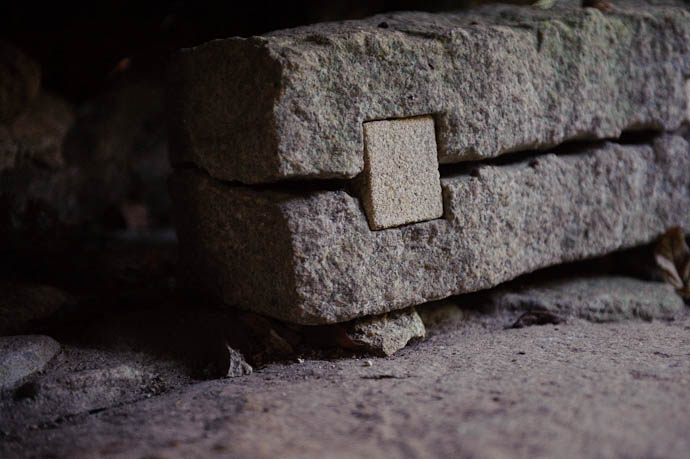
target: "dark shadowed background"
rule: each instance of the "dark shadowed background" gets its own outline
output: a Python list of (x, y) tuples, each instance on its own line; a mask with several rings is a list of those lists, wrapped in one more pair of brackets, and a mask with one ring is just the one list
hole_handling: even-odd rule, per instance
[(165, 87), (167, 64), (180, 48), (195, 46), (216, 38), (254, 35), (316, 22), (355, 19), (393, 10), (439, 10), (464, 8), (481, 0), (360, 0), (343, 2), (297, 1), (290, 2), (166, 1), (107, 1), (99, 2), (70, 2), (0, 1), (0, 84), (0, 95), (8, 114), (0, 116), (0, 250), (10, 248), (51, 249), (64, 246), (83, 246), (85, 241), (101, 243), (104, 235), (123, 230), (129, 233), (172, 227), (166, 181), (170, 171), (167, 158), (167, 131), (165, 111)]
[(477, 0), (362, 0), (333, 2), (310, 0), (283, 2), (251, 1), (245, 2), (219, 1), (110, 1), (79, 3), (62, 2), (48, 3), (38, 1), (0, 2), (0, 37), (8, 40), (39, 61), (43, 70), (43, 86), (63, 94), (73, 102), (81, 102), (100, 90), (122, 59), (130, 58), (132, 65), (154, 71), (161, 71), (171, 52), (180, 48), (197, 45), (214, 38), (255, 35), (278, 29), (298, 26), (315, 22), (359, 18), (392, 10), (423, 10), (430, 11), (459, 8), (475, 2)]

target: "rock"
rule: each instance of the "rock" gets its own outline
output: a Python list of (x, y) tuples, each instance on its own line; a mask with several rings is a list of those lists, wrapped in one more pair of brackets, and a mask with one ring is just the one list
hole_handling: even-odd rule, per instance
[(43, 92), (38, 98), (34, 100), (12, 124), (0, 129), (0, 248), (13, 248), (21, 237), (32, 249), (56, 247), (55, 241), (61, 237), (75, 214), (74, 186), (78, 177), (76, 169), (66, 168), (63, 146), (74, 120), (73, 108), (59, 97)]
[[(26, 227), (35, 227), (47, 224), (50, 219), (66, 219), (70, 211), (69, 187), (73, 182), (73, 174), (61, 170), (65, 163), (63, 153), (63, 143), (74, 121), (74, 113), (72, 107), (59, 97), (43, 92), (9, 125), (0, 125), (0, 236), (4, 236), (0, 244), (7, 243), (14, 233)], [(37, 207), (45, 210), (37, 212)], [(41, 241), (37, 237), (34, 242)]]
[(362, 124), (366, 121), (426, 115), (435, 117), (440, 164), (488, 158), (514, 151), (549, 148), (568, 140), (617, 138), (623, 131), (645, 129), (676, 130), (688, 117), (688, 88), (685, 77), (690, 74), (690, 15), (682, 8), (649, 5), (619, 0), (614, 12), (606, 13), (573, 2), (546, 10), (495, 4), (467, 12), (435, 14), (415, 12), (393, 13), (356, 21), (320, 24), (280, 31), (257, 37), (216, 40), (182, 52), (171, 78), (171, 157), (174, 164), (193, 163), (221, 180), (259, 183), (291, 178), (353, 178), (364, 169)]
[(22, 403), (23, 416), (30, 419), (53, 422), (61, 417), (96, 411), (106, 408), (150, 397), (166, 390), (165, 383), (156, 376), (125, 364), (115, 366), (64, 373), (52, 374), (25, 384), (17, 388), (14, 394), (14, 403)]
[(434, 121), (432, 117), (418, 117), (408, 119), (375, 121), (364, 123), (363, 131), (365, 150), (364, 188), (361, 195), (371, 229), (377, 230), (442, 217), (443, 209), (435, 136)]
[(345, 189), (293, 192), (226, 185), (192, 169), (177, 171), (171, 180), (180, 246), (180, 283), (203, 291), (220, 302), (292, 322), (310, 325), (340, 322), (399, 309), (454, 295), (487, 289), (525, 273), (556, 264), (585, 259), (653, 241), (669, 227), (679, 225), (690, 229), (690, 152), (687, 141), (678, 135), (661, 135), (648, 144), (605, 143), (562, 155), (549, 154), (511, 163), (478, 165), (472, 173), (461, 172), (442, 178), (445, 218), (379, 231), (370, 230), (359, 200)]
[(11, 44), (0, 41), (0, 123), (11, 123), (39, 93), (41, 80), (41, 70), (39, 64)]
[(644, 281), (626, 277), (606, 276), (561, 279), (529, 286), (514, 292), (499, 291), (491, 295), (491, 300), (497, 307), (520, 311), (524, 310), (551, 313), (563, 317), (576, 317), (595, 322), (607, 322), (638, 318), (646, 320), (670, 318), (684, 309), (684, 302), (674, 291), (672, 287), (664, 283)]
[(0, 124), (0, 174), (4, 170), (14, 167), (17, 158), (18, 148), (16, 141), (12, 136), (9, 127)]
[[(301, 327), (290, 324), (286, 324), (271, 318), (231, 308), (222, 309), (213, 304), (200, 304), (200, 296), (191, 294), (188, 299), (180, 301), (180, 308), (171, 316), (175, 318), (167, 326), (165, 321), (160, 321), (161, 328), (154, 335), (154, 341), (160, 341), (156, 336), (165, 336), (173, 333), (176, 337), (175, 344), (166, 345), (159, 351), (181, 355), (188, 364), (194, 377), (198, 379), (210, 379), (239, 376), (252, 373), (252, 368), (262, 367), (272, 362), (294, 359), (296, 346), (302, 341)], [(198, 304), (194, 310), (188, 308), (188, 304)]]
[[(157, 227), (168, 223), (170, 207), (166, 181), (171, 169), (167, 159), (167, 136), (165, 122), (164, 94), (163, 85), (154, 79), (134, 74), (123, 78), (98, 97), (85, 103), (81, 109), (75, 126), (65, 145), (66, 162), (80, 169), (80, 180), (73, 186), (78, 207), (84, 218), (102, 217), (105, 213), (110, 212), (119, 225), (141, 230), (145, 227)], [(146, 213), (144, 218), (133, 217), (132, 213)], [(115, 226), (113, 222), (102, 222), (108, 226)]]
[(0, 390), (11, 388), (23, 379), (43, 370), (45, 366), (60, 350), (60, 344), (48, 336), (36, 335), (19, 335), (15, 336), (0, 337)]
[(0, 325), (0, 336), (33, 332), (41, 329), (48, 321), (59, 313), (75, 305), (77, 301), (75, 297), (60, 289), (46, 285), (31, 283), (23, 283), (7, 281), (0, 281)]
[(250, 375), (253, 371), (252, 367), (245, 361), (241, 353), (226, 345), (228, 353), (227, 354), (225, 376), (230, 378), (239, 376)]
[[(253, 370), (252, 366), (247, 363), (242, 353), (234, 348), (224, 339), (218, 339), (215, 337), (207, 343), (202, 343), (200, 349), (196, 349), (196, 352), (190, 347), (191, 353), (193, 369), (193, 376), (199, 379), (214, 379), (226, 377), (231, 378), (252, 374)], [(200, 346), (196, 342), (190, 345)]]
[(115, 84), (100, 97), (85, 103), (73, 113), (72, 109), (54, 96), (42, 95), (10, 126), (0, 131), (0, 246), (36, 249), (36, 243), (48, 248), (84, 244), (85, 235), (119, 232), (137, 234), (169, 227), (170, 202), (166, 182), (171, 169), (168, 161), (162, 84), (145, 78), (133, 77)]
[(376, 316), (362, 318), (345, 325), (347, 334), (351, 341), (362, 350), (382, 356), (390, 356), (406, 346), (409, 341), (416, 338), (424, 338), (426, 333), (425, 326), (413, 306), (407, 309)]
[(64, 140), (73, 124), (75, 117), (72, 107), (65, 101), (54, 95), (44, 92), (11, 124), (11, 133), (19, 147), (18, 162), (33, 162), (42, 167), (58, 168), (64, 165), (64, 161), (62, 149)]

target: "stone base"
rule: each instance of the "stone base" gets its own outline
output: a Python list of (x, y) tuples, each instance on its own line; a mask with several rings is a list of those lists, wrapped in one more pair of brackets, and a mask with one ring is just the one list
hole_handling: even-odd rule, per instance
[(550, 154), (499, 165), (479, 165), (470, 173), (461, 172), (442, 178), (444, 218), (371, 232), (359, 199), (344, 190), (289, 192), (223, 184), (194, 169), (178, 170), (171, 180), (180, 245), (183, 283), (197, 287), (224, 303), (300, 324), (334, 323), (382, 313), (454, 295), (488, 288), (543, 267), (597, 256), (652, 241), (669, 227), (679, 225), (690, 230), (690, 155), (687, 141), (679, 135), (663, 135), (646, 144), (604, 143), (581, 152), (558, 155)]

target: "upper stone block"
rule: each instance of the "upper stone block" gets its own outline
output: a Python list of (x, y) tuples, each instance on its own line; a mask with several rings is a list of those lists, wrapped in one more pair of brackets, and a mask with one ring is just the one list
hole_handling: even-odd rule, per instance
[(370, 227), (377, 230), (438, 218), (443, 215), (443, 205), (433, 118), (429, 116), (396, 120), (387, 120), (367, 122), (363, 125), (365, 152), (365, 182), (363, 201)]
[(219, 179), (255, 183), (294, 178), (353, 178), (364, 169), (363, 123), (371, 120), (434, 115), (441, 164), (493, 157), (510, 151), (547, 148), (574, 139), (615, 138), (625, 129), (676, 129), (686, 117), (687, 99), (684, 80), (690, 73), (690, 13), (682, 8), (653, 6), (617, 0), (612, 13), (576, 6), (557, 6), (549, 10), (498, 5), (456, 14), (400, 13), (376, 16), (365, 20), (322, 24), (274, 32), (261, 37), (220, 39), (183, 52), (171, 75), (171, 158), (174, 163), (192, 162)]

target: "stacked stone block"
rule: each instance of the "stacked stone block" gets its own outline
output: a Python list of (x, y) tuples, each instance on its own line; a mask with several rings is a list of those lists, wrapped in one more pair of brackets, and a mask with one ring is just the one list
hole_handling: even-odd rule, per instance
[(217, 40), (183, 52), (171, 76), (171, 161), (178, 168), (171, 181), (186, 283), (225, 303), (301, 324), (333, 323), (396, 310), (457, 294), (485, 289), (545, 266), (587, 258), (651, 241), (671, 225), (690, 227), (690, 155), (683, 125), (688, 121), (688, 77), (690, 73), (690, 13), (677, 7), (641, 6), (620, 2), (612, 13), (566, 5), (547, 11), (502, 5), (457, 14), (398, 13), (342, 23), (320, 24), (244, 39)]

